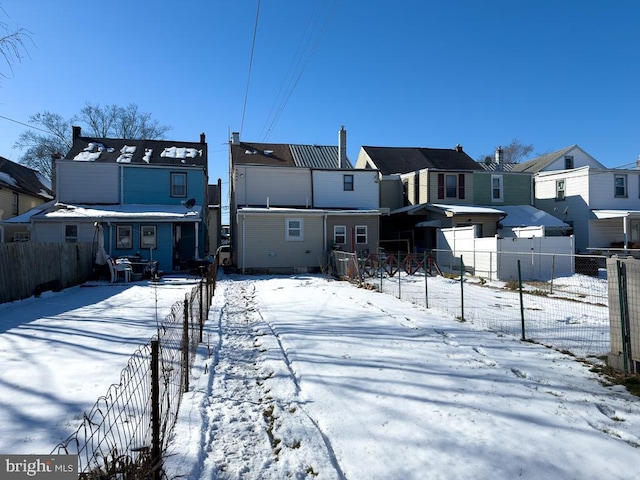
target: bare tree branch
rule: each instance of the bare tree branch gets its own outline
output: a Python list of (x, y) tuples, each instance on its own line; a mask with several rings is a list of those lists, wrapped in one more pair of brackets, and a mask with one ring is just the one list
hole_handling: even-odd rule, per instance
[[(24, 42), (30, 38), (30, 32), (24, 28), (10, 29), (6, 23), (0, 21), (0, 56), (3, 60), (10, 73), (13, 74), (14, 67), (19, 64), (28, 52)], [(0, 69), (0, 78), (9, 78), (9, 76)]]

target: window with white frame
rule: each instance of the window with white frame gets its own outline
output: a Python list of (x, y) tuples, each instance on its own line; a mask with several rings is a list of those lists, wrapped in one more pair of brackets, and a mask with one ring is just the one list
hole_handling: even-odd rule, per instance
[(64, 225), (64, 238), (66, 243), (74, 243), (78, 242), (78, 225), (70, 224), (66, 224), (68, 225)]
[(171, 197), (178, 197), (183, 198), (187, 196), (187, 173), (171, 173)]
[(343, 175), (343, 190), (346, 191), (353, 191), (354, 189), (354, 175), (352, 174), (347, 174)]
[(367, 234), (367, 226), (356, 226), (355, 229), (355, 243), (358, 244), (366, 244), (368, 243)]
[(555, 199), (558, 201), (566, 199), (565, 198), (565, 181), (566, 180), (562, 179), (560, 180), (556, 180), (556, 195)]
[(334, 226), (334, 244), (337, 245), (342, 245), (346, 244), (346, 226), (342, 225), (338, 225)]
[(290, 218), (285, 220), (285, 241), (304, 241), (304, 234), (303, 227), (304, 229), (303, 219), (297, 218)]
[(132, 226), (122, 225), (116, 226), (116, 249), (132, 249)]
[(618, 198), (625, 197), (627, 196), (627, 175), (618, 174), (620, 175), (614, 175), (614, 196)]
[(503, 201), (503, 175), (491, 175), (491, 195), (492, 201), (496, 202)]
[(157, 248), (157, 243), (156, 226), (152, 225), (142, 225), (140, 233), (140, 248), (142, 249)]

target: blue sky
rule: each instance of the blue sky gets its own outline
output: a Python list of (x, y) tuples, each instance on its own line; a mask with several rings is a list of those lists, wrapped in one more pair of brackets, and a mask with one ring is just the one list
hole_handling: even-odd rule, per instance
[[(227, 179), (227, 143), (229, 132), (240, 131), (242, 141), (336, 145), (341, 124), (347, 129), (348, 154), (354, 163), (361, 145), (452, 148), (458, 143), (475, 159), (517, 138), (540, 154), (577, 144), (610, 168), (634, 163), (640, 153), (640, 1), (508, 0), (389, 1), (375, 0), (261, 0), (248, 92), (247, 87), (258, 0), (121, 1), (93, 2), (70, 0), (0, 0), (0, 19), (12, 27), (24, 27), (32, 33), (27, 56), (0, 85), (0, 116), (26, 122), (31, 114), (48, 110), (70, 118), (87, 103), (125, 105), (135, 103), (161, 123), (172, 126), (168, 139), (198, 141), (200, 132), (206, 133), (209, 146), (211, 182)], [(0, 117), (0, 155), (16, 161), (21, 154), (11, 147), (24, 127)]]

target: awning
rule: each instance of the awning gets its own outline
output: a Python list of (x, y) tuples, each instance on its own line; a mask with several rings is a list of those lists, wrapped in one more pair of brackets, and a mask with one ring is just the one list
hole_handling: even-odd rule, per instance
[(636, 210), (591, 210), (591, 214), (598, 219), (611, 219), (616, 218), (635, 217), (640, 218), (640, 211)]

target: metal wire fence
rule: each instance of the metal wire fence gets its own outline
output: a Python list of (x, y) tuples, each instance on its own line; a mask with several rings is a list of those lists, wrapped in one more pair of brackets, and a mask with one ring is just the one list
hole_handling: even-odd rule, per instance
[[(515, 279), (499, 280), (476, 276), (466, 268), (463, 259), (459, 256), (451, 264), (443, 265), (436, 261), (436, 255), (424, 255), (420, 258), (412, 255), (398, 254), (361, 259), (361, 272), (366, 282), (382, 292), (392, 294), (406, 301), (447, 312), (461, 321), (471, 322), (479, 327), (537, 342), (585, 358), (606, 356), (610, 348), (609, 303), (605, 256), (573, 256), (569, 258), (551, 258), (539, 253), (532, 261), (531, 253), (497, 255), (494, 260), (504, 271), (515, 272)], [(538, 263), (544, 265), (544, 277), (522, 279), (523, 255), (526, 255), (527, 268)], [(554, 273), (553, 265), (562, 265), (559, 275)], [(566, 267), (573, 265), (585, 265), (589, 268), (584, 268)]]
[(178, 414), (178, 409), (183, 392), (188, 390), (189, 370), (199, 344), (202, 340), (202, 326), (207, 317), (215, 287), (216, 268), (212, 265), (197, 286), (185, 295), (185, 301), (175, 303), (148, 344), (140, 347), (129, 360), (121, 375), (119, 383), (111, 386), (106, 394), (100, 398), (89, 412), (84, 414), (83, 421), (75, 433), (54, 448), (53, 454), (77, 454), (79, 459), (79, 478), (89, 480), (159, 479), (163, 477), (161, 457)]

